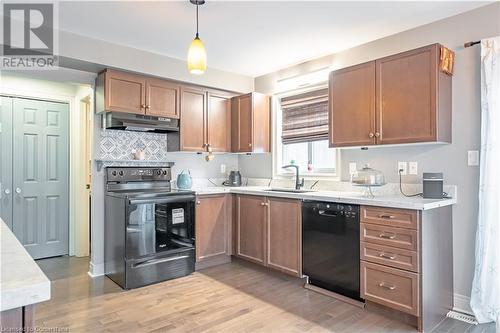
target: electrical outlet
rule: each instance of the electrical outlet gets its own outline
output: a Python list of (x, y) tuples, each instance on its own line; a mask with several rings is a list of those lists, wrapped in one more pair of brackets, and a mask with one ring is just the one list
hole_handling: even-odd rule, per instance
[(349, 165), (349, 173), (350, 175), (354, 174), (357, 170), (357, 164), (354, 162), (350, 162)]
[(468, 166), (478, 166), (479, 164), (479, 151), (475, 150), (471, 150), (473, 151), (468, 151)]
[(418, 173), (418, 162), (409, 162), (409, 169), (408, 171), (410, 175), (417, 175)]
[(225, 174), (226, 172), (226, 166), (225, 164), (221, 164), (220, 167), (220, 172), (221, 174)]
[[(398, 162), (398, 174), (403, 175), (407, 175), (407, 162)], [(401, 170), (403, 171), (400, 171)]]

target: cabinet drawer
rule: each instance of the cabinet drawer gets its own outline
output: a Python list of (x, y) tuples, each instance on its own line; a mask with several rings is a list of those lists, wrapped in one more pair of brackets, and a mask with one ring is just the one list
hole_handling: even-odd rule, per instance
[(418, 215), (416, 210), (412, 210), (389, 208), (366, 206), (361, 206), (361, 222), (377, 224), (398, 227), (413, 229), (418, 229)]
[(373, 224), (360, 223), (360, 241), (372, 243), (399, 248), (416, 251), (418, 250), (418, 234), (416, 230), (405, 229), (401, 228), (396, 228)]
[(360, 242), (360, 259), (371, 262), (385, 265), (406, 270), (417, 272), (419, 271), (418, 256), (416, 251), (405, 250), (366, 242)]
[(419, 276), (418, 274), (361, 261), (361, 297), (367, 300), (387, 306), (397, 310), (411, 314), (416, 316), (420, 316), (419, 305)]

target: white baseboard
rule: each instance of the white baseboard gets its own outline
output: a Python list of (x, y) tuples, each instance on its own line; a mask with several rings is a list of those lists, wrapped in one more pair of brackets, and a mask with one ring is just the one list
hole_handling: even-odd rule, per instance
[(454, 305), (453, 310), (459, 312), (467, 314), (474, 316), (473, 312), (470, 306), (470, 297), (458, 294), (454, 294)]
[(89, 264), (89, 270), (88, 275), (92, 277), (93, 278), (95, 277), (104, 275), (104, 264), (93, 264), (91, 261)]

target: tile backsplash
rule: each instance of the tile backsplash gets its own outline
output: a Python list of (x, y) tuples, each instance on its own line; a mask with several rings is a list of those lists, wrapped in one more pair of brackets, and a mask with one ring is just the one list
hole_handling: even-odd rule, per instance
[(101, 128), (98, 138), (98, 159), (107, 160), (129, 160), (134, 159), (132, 155), (134, 151), (139, 149), (145, 151), (145, 160), (158, 161), (163, 161), (167, 160), (167, 135), (159, 133), (139, 132), (116, 130), (102, 130)]

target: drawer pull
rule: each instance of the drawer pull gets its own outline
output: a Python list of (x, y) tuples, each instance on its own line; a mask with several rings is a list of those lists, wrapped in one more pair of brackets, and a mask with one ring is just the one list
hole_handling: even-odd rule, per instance
[(385, 288), (389, 290), (395, 290), (396, 288), (396, 286), (392, 285), (387, 285), (383, 282), (381, 282), (380, 284), (379, 282), (379, 287)]
[(393, 260), (397, 257), (393, 254), (380, 253), (379, 256), (379, 257), (391, 260)]
[(379, 235), (379, 238), (390, 239), (391, 239), (391, 240), (396, 238), (396, 235), (394, 234), (389, 234), (383, 233)]
[(382, 214), (378, 215), (379, 218), (388, 219), (395, 219), (396, 217), (397, 216), (386, 214)]

